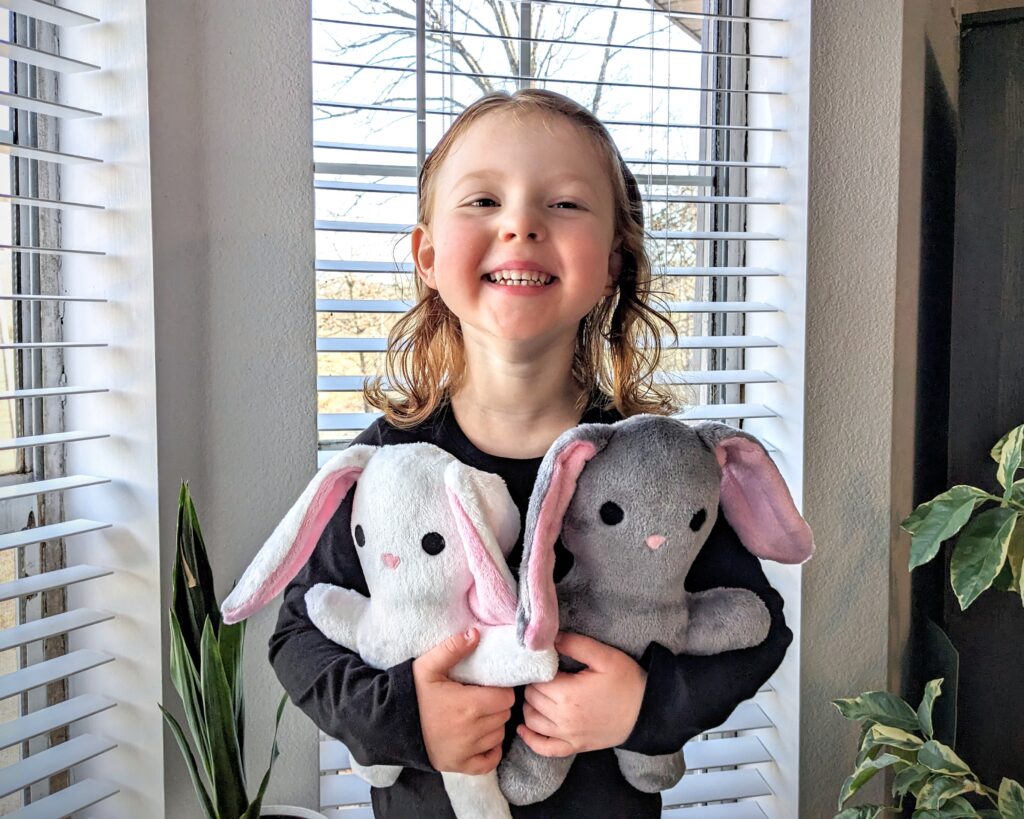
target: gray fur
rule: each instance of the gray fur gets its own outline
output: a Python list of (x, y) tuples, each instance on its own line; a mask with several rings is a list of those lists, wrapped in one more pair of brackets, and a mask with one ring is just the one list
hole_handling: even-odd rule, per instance
[[(561, 539), (575, 560), (572, 568), (556, 587), (559, 604), (559, 629), (592, 637), (638, 659), (654, 640), (675, 653), (709, 654), (757, 645), (767, 637), (770, 615), (755, 593), (738, 589), (717, 589), (699, 594), (686, 593), (683, 582), (717, 519), (721, 473), (714, 449), (719, 441), (732, 436), (753, 437), (722, 424), (689, 425), (664, 416), (638, 415), (612, 425), (583, 425), (567, 432), (554, 443), (542, 463), (527, 517), (523, 562), (527, 564), (540, 506), (550, 485), (553, 460), (568, 442), (582, 438), (599, 442), (599, 453), (584, 467), (562, 523)], [(537, 756), (517, 737), (499, 772), (503, 792), (513, 805), (538, 802), (558, 789), (573, 759), (555, 759)], [(685, 770), (682, 753), (653, 757), (617, 750), (621, 770), (631, 785), (649, 793), (675, 785)], [(617, 504), (625, 514), (619, 524), (604, 523), (599, 510), (607, 501)], [(516, 625), (521, 636), (530, 619), (529, 595), (522, 591)], [(649, 548), (644, 539), (652, 535), (664, 536), (666, 542), (657, 549)], [(702, 509), (704, 520), (695, 532), (690, 526)]]

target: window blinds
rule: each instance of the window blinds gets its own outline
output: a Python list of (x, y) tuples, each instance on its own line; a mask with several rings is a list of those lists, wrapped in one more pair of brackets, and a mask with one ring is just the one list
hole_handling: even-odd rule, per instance
[(106, 611), (68, 605), (66, 587), (112, 574), (108, 569), (79, 561), (72, 544), (75, 536), (108, 527), (108, 522), (64, 518), (64, 494), (80, 488), (106, 483), (107, 477), (66, 473), (65, 446), (86, 440), (108, 437), (107, 433), (65, 430), (64, 403), (83, 393), (106, 391), (102, 385), (66, 382), (63, 353), (70, 348), (101, 348), (107, 343), (63, 338), (65, 311), (89, 310), (89, 303), (106, 299), (62, 293), (61, 260), (69, 256), (102, 258), (102, 249), (66, 245), (61, 238), (61, 214), (72, 209), (99, 209), (98, 203), (66, 201), (60, 197), (60, 174), (68, 165), (99, 164), (99, 158), (60, 151), (59, 130), (68, 121), (101, 116), (57, 94), (65, 75), (100, 70), (93, 62), (59, 55), (60, 35), (71, 28), (98, 24), (95, 18), (37, 0), (0, 0), (0, 58), (4, 64), (0, 109), (8, 116), (0, 126), (0, 151), (9, 157), (0, 170), (0, 205), (3, 209), (0, 251), (0, 353), (3, 357), (2, 412), (0, 515), (5, 534), (0, 534), (0, 710), (0, 755), (0, 813), (20, 808), (18, 817), (61, 817), (116, 794), (116, 787), (94, 779), (74, 780), (73, 767), (115, 748), (114, 741), (82, 731), (71, 737), (71, 725), (115, 706), (113, 698), (94, 693), (72, 696), (69, 679), (113, 660), (109, 653), (91, 649), (68, 651), (67, 633), (92, 627), (112, 619)]
[[(313, 1), (313, 100), (316, 219), (317, 333), (320, 463), (375, 418), (360, 393), (365, 376), (381, 372), (388, 329), (415, 296), (407, 236), (416, 219), (417, 167), (461, 109), (486, 92), (530, 86), (552, 89), (585, 104), (605, 122), (641, 186), (656, 286), (680, 335), (664, 356), (661, 379), (687, 407), (684, 418), (722, 420), (771, 434), (801, 400), (802, 377), (793, 374), (793, 299), (787, 219), (794, 148), (789, 131), (789, 22), (785, 15), (792, 3), (731, 0), (536, 0), (532, 1), (400, 0), (346, 3)], [(664, 797), (665, 815), (693, 817), (758, 817), (786, 815), (773, 798), (773, 751), (796, 745), (775, 727), (778, 693), (770, 684), (715, 731), (687, 745), (688, 775)], [(369, 816), (369, 789), (349, 772), (345, 746), (324, 736), (321, 746), (321, 803), (330, 816)]]

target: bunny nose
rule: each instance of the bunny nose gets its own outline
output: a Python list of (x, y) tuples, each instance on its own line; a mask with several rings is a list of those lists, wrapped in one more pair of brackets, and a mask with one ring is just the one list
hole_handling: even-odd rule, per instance
[(653, 550), (659, 549), (665, 543), (665, 537), (658, 535), (650, 535), (645, 540), (646, 545)]
[(382, 559), (386, 566), (391, 569), (396, 569), (400, 562), (400, 558), (394, 554), (388, 553), (383, 553)]

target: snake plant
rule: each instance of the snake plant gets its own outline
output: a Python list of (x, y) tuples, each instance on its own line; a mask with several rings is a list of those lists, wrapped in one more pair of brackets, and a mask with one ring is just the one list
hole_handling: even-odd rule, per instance
[(283, 696), (277, 709), (270, 761), (254, 797), (250, 800), (247, 794), (244, 758), (244, 706), (242, 667), (245, 621), (230, 626), (222, 622), (214, 590), (213, 578), (196, 511), (187, 485), (184, 481), (179, 492), (170, 617), (170, 677), (180, 698), (192, 740), (191, 747), (179, 722), (161, 705), (161, 711), (181, 751), (205, 819), (257, 819), (278, 751), (277, 730), (287, 698)]

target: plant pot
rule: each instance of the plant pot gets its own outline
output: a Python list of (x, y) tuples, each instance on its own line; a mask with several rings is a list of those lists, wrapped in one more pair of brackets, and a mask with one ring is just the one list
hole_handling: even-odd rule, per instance
[(266, 819), (288, 819), (292, 818), (301, 819), (327, 819), (323, 814), (310, 809), (295, 806), (281, 805), (262, 805), (260, 815)]

